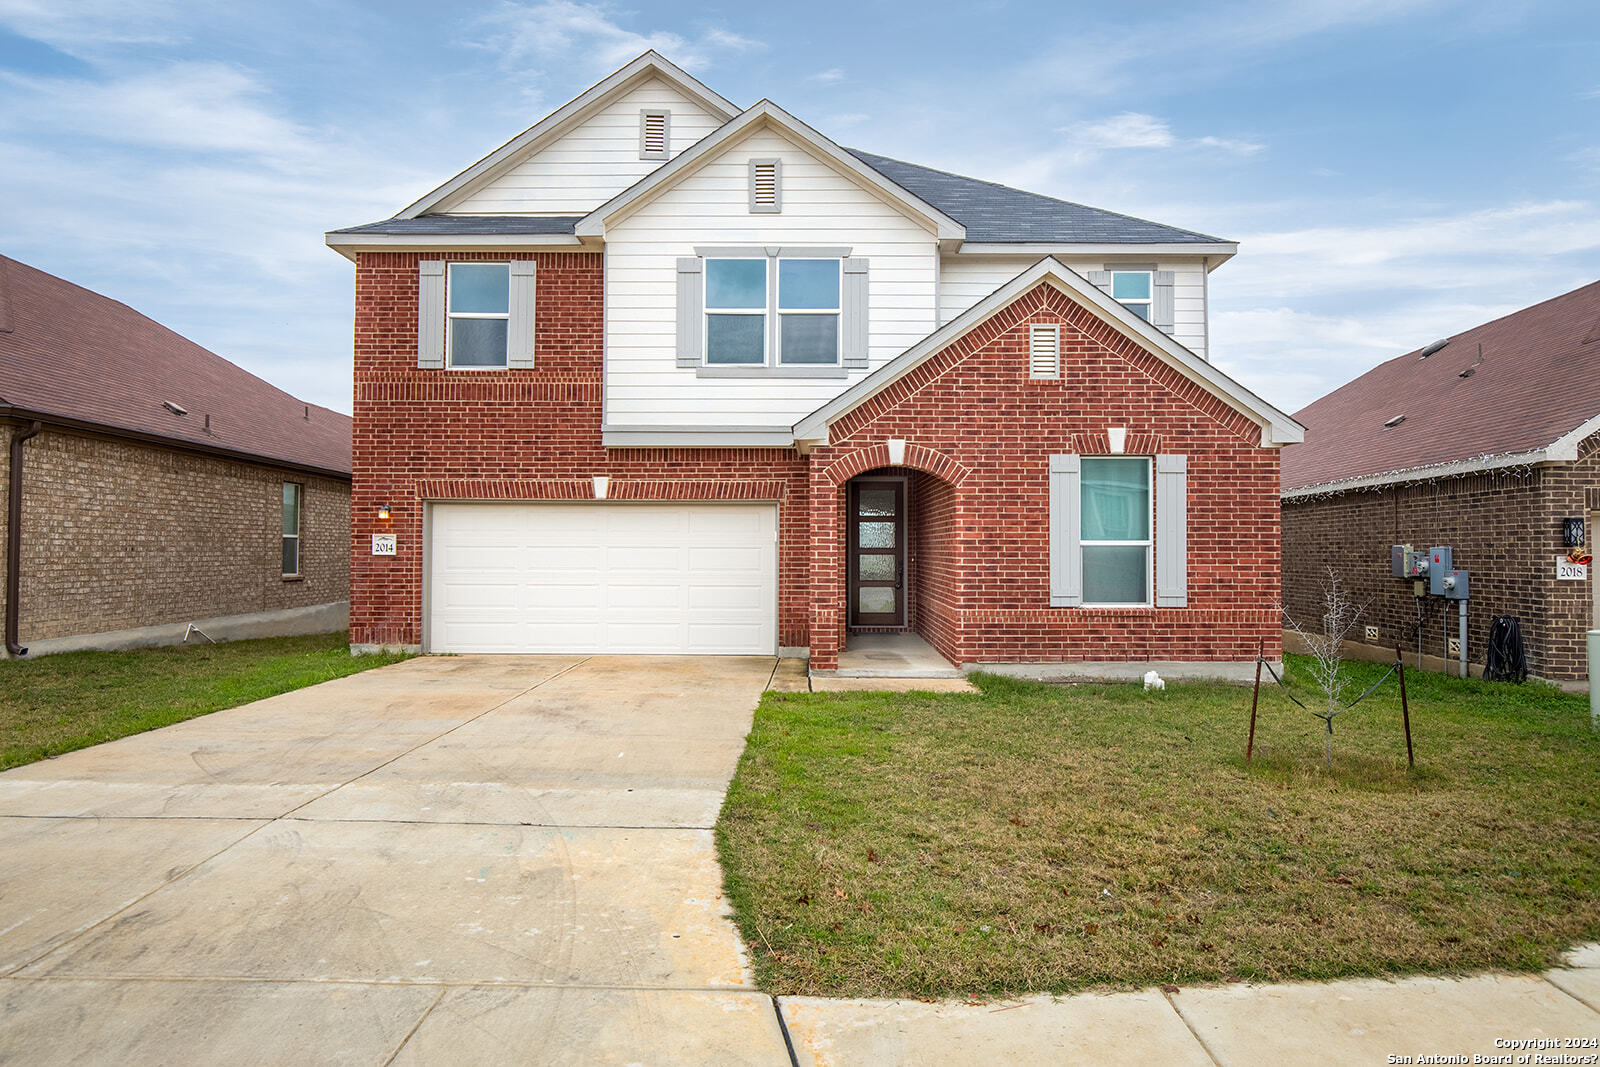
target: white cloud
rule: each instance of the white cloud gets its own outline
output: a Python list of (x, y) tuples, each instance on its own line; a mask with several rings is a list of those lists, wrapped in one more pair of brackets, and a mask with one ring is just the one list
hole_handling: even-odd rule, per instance
[(1210, 136), (1198, 138), (1194, 143), (1203, 147), (1216, 148), (1241, 155), (1253, 155), (1264, 150), (1266, 145), (1260, 143), (1238, 139), (1221, 138)]
[(833, 84), (845, 80), (846, 76), (844, 69), (836, 67), (820, 71), (809, 76), (808, 80), (823, 84)]
[(31, 98), (26, 109), (17, 108), (0, 120), (0, 127), (50, 129), (55, 135), (84, 136), (123, 144), (208, 153), (250, 154), (262, 159), (301, 163), (320, 148), (305, 130), (275, 112), (263, 86), (249, 73), (217, 62), (185, 62), (105, 81), (82, 79), (36, 79), (0, 74), (0, 80)]
[(870, 120), (872, 116), (869, 113), (845, 113), (831, 116), (826, 120), (831, 128), (846, 128), (859, 125)]
[(130, 45), (165, 45), (182, 40), (177, 4), (171, 0), (0, 0), (0, 24), (18, 35), (45, 43), (64, 53), (82, 57), (89, 57)]
[(720, 28), (711, 28), (692, 38), (670, 31), (637, 32), (625, 28), (600, 5), (566, 0), (540, 0), (534, 3), (503, 1), (497, 8), (477, 20), (475, 26), (489, 33), (472, 39), (469, 44), (499, 53), (508, 65), (530, 60), (568, 64), (576, 57), (589, 69), (608, 73), (648, 50), (654, 49), (679, 66), (692, 70), (706, 67), (717, 52), (745, 52), (763, 47), (762, 43)]
[(1063, 132), (1085, 147), (1110, 149), (1171, 147), (1176, 141), (1167, 122), (1147, 114), (1132, 112), (1125, 113), (1097, 121), (1078, 123), (1065, 128)]

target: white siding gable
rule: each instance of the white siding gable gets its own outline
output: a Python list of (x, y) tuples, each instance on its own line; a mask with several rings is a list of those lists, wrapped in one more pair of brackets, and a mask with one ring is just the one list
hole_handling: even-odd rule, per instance
[(664, 164), (662, 159), (640, 159), (640, 111), (669, 109), (669, 153), (673, 157), (722, 125), (722, 121), (663, 79), (652, 78), (623, 93), (492, 182), (457, 201), (442, 205), (439, 210), (452, 214), (583, 216)]
[[(695, 256), (697, 247), (844, 247), (851, 257), (868, 260), (869, 369), (883, 365), (936, 328), (938, 247), (930, 224), (905, 214), (818, 156), (768, 126), (727, 147), (672, 186), (620, 218), (606, 223), (606, 425), (615, 428), (662, 426), (717, 428), (791, 425), (868, 373), (860, 369), (838, 378), (707, 378), (675, 362), (677, 258)], [(749, 203), (749, 160), (779, 159), (782, 176), (781, 212), (752, 214)]]
[[(1037, 262), (1040, 257), (1037, 253), (1026, 255), (949, 255), (941, 260), (939, 323), (948, 322)], [(1183, 259), (1156, 257), (1143, 262), (1154, 262), (1157, 270), (1174, 272), (1174, 340), (1207, 359), (1206, 297), (1207, 293), (1205, 269), (1199, 258)], [(1086, 277), (1089, 272), (1116, 268), (1101, 257), (1091, 258), (1059, 254), (1054, 257)]]

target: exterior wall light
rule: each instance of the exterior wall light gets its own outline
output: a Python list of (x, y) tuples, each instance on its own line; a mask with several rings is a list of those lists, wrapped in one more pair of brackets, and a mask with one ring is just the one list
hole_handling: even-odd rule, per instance
[(383, 504), (378, 509), (377, 516), (380, 521), (388, 521), (391, 517), (391, 510), (388, 504)]

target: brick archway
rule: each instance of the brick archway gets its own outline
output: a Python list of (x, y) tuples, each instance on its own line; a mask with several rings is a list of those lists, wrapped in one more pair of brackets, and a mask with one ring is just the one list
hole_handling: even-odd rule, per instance
[(865, 446), (843, 455), (825, 469), (824, 474), (835, 489), (862, 472), (882, 467), (897, 466), (925, 472), (959, 488), (971, 474), (969, 469), (945, 453), (911, 442), (907, 442), (903, 461), (897, 464), (892, 464), (887, 443)]

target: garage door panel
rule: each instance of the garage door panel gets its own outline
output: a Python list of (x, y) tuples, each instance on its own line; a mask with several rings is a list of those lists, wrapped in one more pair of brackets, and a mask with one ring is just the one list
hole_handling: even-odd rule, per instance
[(773, 505), (641, 504), (433, 504), (428, 647), (437, 651), (658, 654), (773, 654), (776, 643), (776, 510)]

